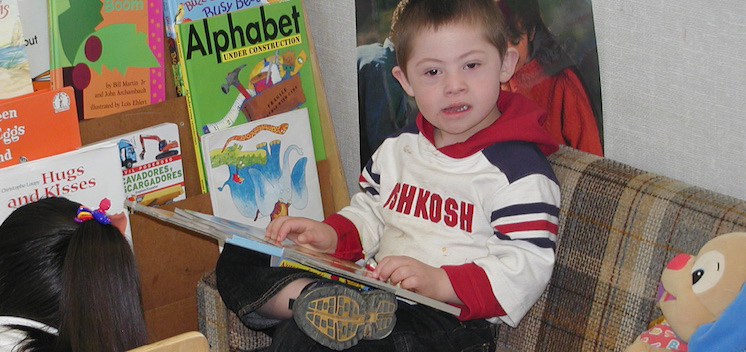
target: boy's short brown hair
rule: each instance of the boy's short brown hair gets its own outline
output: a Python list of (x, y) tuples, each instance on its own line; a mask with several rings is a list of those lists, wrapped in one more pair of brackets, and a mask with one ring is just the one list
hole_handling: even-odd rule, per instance
[(395, 20), (392, 26), (391, 39), (394, 44), (397, 63), (406, 75), (406, 64), (413, 46), (412, 39), (416, 33), (423, 29), (437, 29), (442, 26), (457, 23), (471, 24), (482, 27), (486, 39), (498, 49), (501, 59), (507, 49), (507, 35), (505, 27), (505, 20), (502, 13), (494, 0), (402, 0), (394, 13)]

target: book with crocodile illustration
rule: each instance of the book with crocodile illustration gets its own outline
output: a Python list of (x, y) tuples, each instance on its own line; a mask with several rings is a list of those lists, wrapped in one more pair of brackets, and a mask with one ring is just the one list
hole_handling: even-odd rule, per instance
[(281, 215), (301, 216), (323, 221), (324, 216), (316, 164), (313, 160), (313, 145), (311, 141), (307, 109), (302, 108), (232, 127), (202, 136), (201, 144), (213, 213), (218, 216), (250, 225), (265, 227), (271, 219)]
[[(200, 151), (199, 142), (201, 136), (251, 121), (300, 108), (307, 108), (315, 156), (312, 161), (326, 160), (326, 156), (321, 126), (314, 73), (308, 33), (303, 12), (302, 0), (287, 0), (215, 15), (201, 19), (176, 24), (178, 56), (181, 63), (184, 91), (187, 101), (195, 144), (195, 150)], [(204, 179), (205, 170), (202, 166), (202, 155), (197, 155), (203, 191), (207, 189)]]

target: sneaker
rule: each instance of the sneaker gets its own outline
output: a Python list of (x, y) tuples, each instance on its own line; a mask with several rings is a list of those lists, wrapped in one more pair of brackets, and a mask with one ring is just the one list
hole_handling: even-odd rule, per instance
[(306, 287), (299, 295), (292, 307), (294, 319), (298, 326), (310, 337), (322, 345), (335, 350), (343, 350), (355, 345), (362, 339), (371, 340), (381, 339), (389, 335), (393, 329), (396, 321), (395, 312), (397, 308), (396, 296), (392, 293), (375, 289), (367, 291), (360, 290), (348, 285), (328, 280), (319, 280)]

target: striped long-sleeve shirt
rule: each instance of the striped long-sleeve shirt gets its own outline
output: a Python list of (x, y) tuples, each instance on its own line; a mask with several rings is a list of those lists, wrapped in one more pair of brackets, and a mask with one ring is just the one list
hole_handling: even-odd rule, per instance
[(382, 143), (360, 176), (360, 183), (364, 190), (353, 197), (351, 204), (325, 221), (334, 227), (340, 237), (336, 255), (352, 259), (374, 257), (378, 260), (391, 255), (410, 256), (429, 265), (445, 269), (457, 295), (462, 302), (460, 320), (487, 318), (494, 322), (499, 318), (514, 327), (540, 296), (549, 281), (555, 260), (555, 246), (560, 198), (558, 183), (544, 154), (553, 152), (558, 147), (537, 123), (542, 111), (527, 99), (516, 94), (501, 91), (498, 107), (502, 114), (495, 123), (474, 135), (467, 141), (437, 149), (433, 143), (433, 126), (419, 115), (416, 126), (412, 125)]

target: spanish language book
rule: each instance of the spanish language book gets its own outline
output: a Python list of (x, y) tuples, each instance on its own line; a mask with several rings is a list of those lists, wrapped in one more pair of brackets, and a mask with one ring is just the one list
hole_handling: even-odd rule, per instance
[(19, 8), (17, 0), (0, 0), (0, 99), (6, 99), (29, 93), (33, 91), (28, 59), (24, 42)]
[[(175, 25), (177, 30), (179, 57), (182, 61), (182, 73), (196, 151), (200, 151), (199, 142), (201, 136), (233, 126), (291, 110), (306, 107), (308, 111), (316, 162), (326, 159), (318, 107), (314, 73), (309, 52), (309, 36), (303, 14), (303, 4), (301, 0), (289, 0), (226, 13)], [(197, 152), (197, 160), (203, 191), (206, 190), (201, 154)]]
[[(267, 0), (217, 0), (205, 1), (183, 0), (163, 0), (163, 9), (167, 46), (169, 50), (170, 59), (177, 96), (183, 96), (183, 80), (181, 73), (180, 61), (176, 44), (176, 24), (203, 19), (204, 18), (250, 7), (271, 3)], [(274, 0), (270, 2), (277, 2), (283, 0)]]
[(320, 271), (322, 276), (331, 278), (338, 277), (353, 281), (349, 284), (357, 287), (364, 286), (368, 288), (385, 290), (391, 292), (404, 299), (416, 302), (458, 316), (460, 312), (460, 308), (419, 294), (388, 283), (371, 278), (365, 275), (369, 268), (350, 261), (336, 258), (330, 255), (310, 250), (295, 244), (289, 240), (279, 243), (275, 243), (264, 239), (264, 227), (257, 227), (244, 224), (220, 217), (189, 210), (177, 208), (172, 212), (161, 208), (148, 207), (132, 202), (126, 202), (126, 206), (133, 211), (142, 213), (152, 217), (208, 236), (218, 240), (219, 244), (228, 243), (273, 256), (274, 266), (291, 266), (302, 269), (309, 267), (316, 270), (308, 270), (312, 272)]
[(0, 145), (0, 168), (25, 162), (73, 150), (81, 146), (81, 140), (75, 103), (71, 86), (58, 90), (47, 89), (0, 101), (0, 135), (2, 143)]
[(70, 86), (74, 88), (80, 118), (94, 118), (163, 101), (165, 97), (165, 86), (163, 45), (163, 17), (161, 0), (49, 0), (48, 5), (50, 52), (51, 88)]
[(129, 199), (148, 206), (157, 206), (181, 200), (186, 198), (178, 126), (174, 123), (163, 123), (105, 140), (116, 142), (119, 150), (118, 160), (121, 165), (125, 194)]
[(265, 228), (272, 219), (282, 215), (301, 216), (321, 221), (324, 217), (322, 201), (316, 164), (313, 160), (313, 147), (306, 108), (302, 108), (236, 126), (202, 136), (201, 146), (206, 170), (208, 189), (214, 214), (223, 218)]
[(64, 197), (82, 204), (93, 210), (98, 209), (102, 199), (107, 198), (111, 203), (108, 214), (124, 213), (128, 220), (125, 236), (131, 244), (131, 230), (129, 224), (129, 218), (124, 205), (125, 197), (120, 165), (118, 161), (118, 150), (116, 142), (88, 145), (72, 151), (0, 169), (0, 205), (0, 222), (7, 218), (13, 210), (25, 204), (47, 197)]

